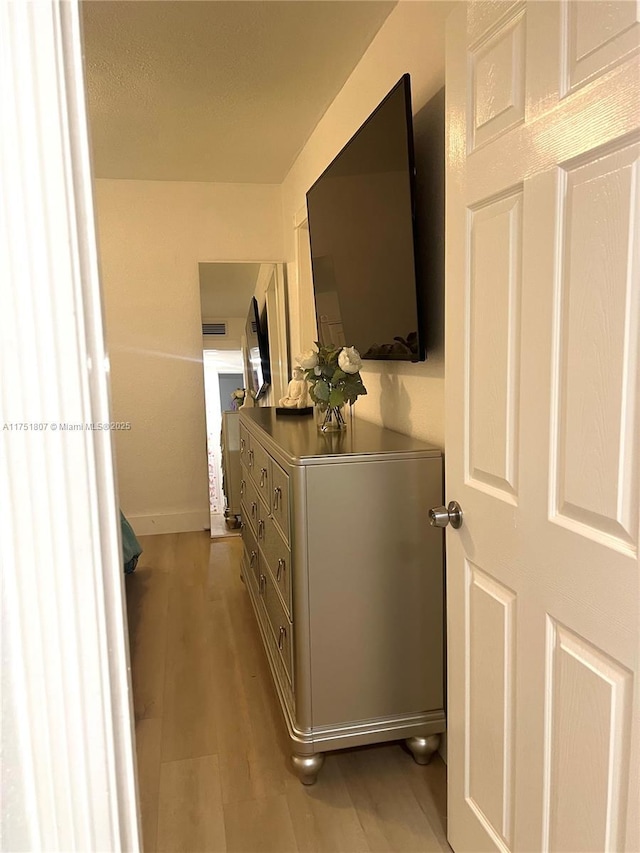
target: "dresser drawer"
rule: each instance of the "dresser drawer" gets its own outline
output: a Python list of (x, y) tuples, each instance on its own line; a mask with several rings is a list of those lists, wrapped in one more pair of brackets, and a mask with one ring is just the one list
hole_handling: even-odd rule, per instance
[(273, 459), (271, 462), (271, 505), (272, 515), (288, 543), (290, 538), (289, 497), (289, 480), (288, 476)]
[(253, 481), (259, 493), (269, 508), (271, 508), (271, 476), (270, 471), (271, 465), (271, 461), (270, 457), (261, 445), (250, 436), (250, 458), (252, 463), (250, 471)]
[(256, 536), (258, 532), (258, 510), (259, 502), (258, 491), (253, 481), (249, 475), (244, 465), (242, 471), (241, 487), (243, 511), (243, 520), (249, 524)]
[(288, 679), (291, 683), (292, 659), (292, 626), (284, 610), (272, 579), (269, 573), (263, 570), (259, 577), (259, 597), (262, 601), (266, 612), (272, 641), (275, 645), (275, 650), (284, 665)]
[(245, 426), (241, 423), (239, 426), (239, 450), (241, 463), (244, 464), (248, 469), (249, 461), (249, 451), (250, 447), (249, 434)]
[(245, 430), (245, 437), (241, 439), (241, 445), (243, 440), (245, 444), (244, 456), (247, 469), (251, 478), (255, 483), (255, 468), (256, 464), (255, 457), (255, 449), (256, 441)]
[[(257, 588), (259, 577), (262, 569), (259, 551), (255, 537), (251, 528), (245, 525), (242, 532), (242, 536), (245, 553), (245, 560), (246, 566), (250, 574), (253, 587)], [(246, 577), (244, 581), (250, 581)]]
[(276, 526), (273, 519), (266, 511), (261, 501), (259, 507), (258, 530), (258, 543), (274, 582), (280, 593), (286, 609), (289, 614), (291, 613), (291, 554)]
[(242, 503), (246, 506), (247, 500), (246, 496), (247, 494), (247, 488), (248, 472), (243, 464), (241, 467), (240, 492), (240, 498)]

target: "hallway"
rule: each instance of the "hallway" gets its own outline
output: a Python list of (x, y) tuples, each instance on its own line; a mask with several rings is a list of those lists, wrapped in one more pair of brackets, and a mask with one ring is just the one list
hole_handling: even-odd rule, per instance
[(238, 575), (242, 543), (238, 537), (211, 541), (207, 532), (141, 537), (144, 552), (135, 573), (126, 579), (142, 825), (146, 851), (244, 851), (248, 853), (322, 851), (328, 853), (446, 851), (446, 768), (438, 755), (429, 767), (418, 766), (398, 743), (330, 753), (315, 787), (303, 788), (288, 766), (288, 740), (248, 596)]

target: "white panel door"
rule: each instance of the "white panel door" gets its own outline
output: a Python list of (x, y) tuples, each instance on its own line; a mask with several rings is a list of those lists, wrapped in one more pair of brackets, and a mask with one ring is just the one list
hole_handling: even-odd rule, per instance
[(447, 528), (449, 711), (449, 839), (455, 851), (640, 851), (639, 540), (640, 433), (639, 345), (640, 311), (640, 124), (639, 5), (634, 2), (476, 2), (457, 6), (449, 20), (447, 63), (448, 169), (447, 175), (446, 466), (447, 498), (461, 504), (465, 521), (460, 529)]

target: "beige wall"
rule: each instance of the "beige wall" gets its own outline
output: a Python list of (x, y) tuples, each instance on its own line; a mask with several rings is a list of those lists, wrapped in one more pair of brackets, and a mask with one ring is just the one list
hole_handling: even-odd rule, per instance
[[(406, 0), (396, 6), (339, 94), (326, 112), (287, 176), (283, 185), (283, 210), (285, 229), (285, 247), (290, 285), (294, 291), (292, 295), (291, 338), (293, 354), (310, 343), (301, 340), (296, 306), (310, 304), (310, 294), (295, 292), (296, 280), (294, 216), (305, 206), (305, 192), (404, 72), (409, 72), (411, 77), (414, 117), (444, 84), (445, 38), (445, 21), (453, 3)], [(418, 365), (379, 362), (369, 363), (362, 373), (369, 395), (357, 401), (358, 416), (434, 443), (440, 447), (444, 447), (444, 352), (441, 303), (443, 296), (435, 293), (436, 328), (431, 329), (431, 345), (427, 361)]]
[(198, 261), (275, 260), (283, 257), (280, 186), (113, 180), (97, 179), (95, 193), (106, 329), (111, 363), (112, 408), (114, 420), (131, 421), (132, 430), (115, 434), (120, 503), (139, 534), (199, 529), (208, 525), (208, 509), (201, 326)]

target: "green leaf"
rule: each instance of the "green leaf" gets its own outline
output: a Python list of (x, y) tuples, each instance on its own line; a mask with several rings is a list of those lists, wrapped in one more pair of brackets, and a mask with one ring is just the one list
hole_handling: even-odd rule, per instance
[(337, 406), (341, 406), (345, 404), (345, 397), (342, 391), (336, 388), (332, 388), (330, 392), (328, 403), (333, 407)]
[(329, 402), (330, 391), (328, 383), (323, 380), (319, 380), (321, 381), (316, 382), (314, 389), (316, 398), (320, 401), (325, 402)]
[(353, 404), (356, 401), (358, 396), (366, 395), (367, 391), (362, 381), (359, 373), (355, 374), (347, 374), (340, 384), (342, 392), (346, 400)]
[(350, 389), (356, 389), (359, 384), (357, 379), (355, 375), (351, 374), (352, 375), (346, 375), (344, 381), (344, 387)]
[(347, 374), (338, 367), (333, 374), (331, 380), (332, 384), (336, 384), (340, 381), (346, 378)]

